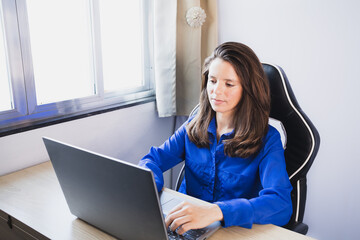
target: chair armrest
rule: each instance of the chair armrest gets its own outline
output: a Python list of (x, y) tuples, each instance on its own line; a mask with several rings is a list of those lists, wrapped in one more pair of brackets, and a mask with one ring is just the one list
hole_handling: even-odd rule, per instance
[(292, 231), (305, 235), (307, 234), (308, 230), (308, 225), (304, 223), (300, 222), (293, 222), (295, 223), (288, 224), (283, 227), (285, 228)]

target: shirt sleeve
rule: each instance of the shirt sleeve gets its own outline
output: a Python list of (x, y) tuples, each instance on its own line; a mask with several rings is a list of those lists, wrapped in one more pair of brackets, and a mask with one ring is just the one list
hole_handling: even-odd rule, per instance
[(143, 157), (140, 161), (138, 165), (145, 167), (149, 169), (153, 172), (155, 181), (156, 182), (157, 190), (160, 192), (164, 184), (163, 173), (164, 172), (173, 167), (184, 160), (185, 152), (185, 148), (186, 126), (187, 122), (185, 122), (172, 136), (159, 147), (151, 147), (149, 153)]
[(289, 180), (286, 168), (283, 150), (280, 139), (276, 136), (270, 140), (274, 141), (271, 145), (270, 149), (262, 149), (266, 151), (259, 165), (259, 174), (262, 187), (257, 198), (247, 199), (242, 198), (223, 201), (215, 203), (219, 206), (223, 213), (224, 219), (222, 224), (226, 227), (235, 225), (244, 227), (251, 228), (253, 223), (260, 224), (274, 224), (280, 226), (285, 225), (289, 220), (292, 214), (292, 210), (291, 193), (292, 187)]

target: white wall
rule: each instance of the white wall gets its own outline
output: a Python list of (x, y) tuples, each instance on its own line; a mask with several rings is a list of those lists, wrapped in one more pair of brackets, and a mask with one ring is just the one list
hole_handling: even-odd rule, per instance
[[(153, 145), (157, 146), (161, 144), (172, 134), (173, 128), (173, 118), (158, 118), (155, 109), (155, 102), (139, 105), (89, 117), (16, 134), (7, 136), (0, 138), (0, 176), (4, 174), (43, 162), (48, 160), (47, 153), (41, 138), (43, 135), (52, 138), (87, 149), (109, 156), (136, 163), (146, 154)], [(168, 184), (170, 181), (170, 175), (164, 176)]]
[(320, 132), (321, 140), (320, 150), (308, 175), (308, 195), (304, 221), (309, 225), (308, 235), (320, 239), (333, 240), (344, 239), (359, 239), (358, 228), (360, 211), (359, 204), (360, 195), (359, 188), (360, 178), (358, 172), (360, 168), (360, 149), (358, 142), (360, 131), (360, 108), (358, 104), (360, 84), (360, 13), (360, 1), (352, 0), (296, 0), (292, 1), (284, 0), (256, 0), (252, 1), (240, 0), (218, 0), (219, 12), (219, 42), (232, 41), (243, 42), (252, 48), (263, 62), (275, 63), (284, 69), (291, 83), (294, 92), (300, 105)]

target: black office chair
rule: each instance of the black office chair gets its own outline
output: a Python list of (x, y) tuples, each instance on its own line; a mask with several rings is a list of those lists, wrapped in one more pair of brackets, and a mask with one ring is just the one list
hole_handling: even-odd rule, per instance
[[(267, 64), (262, 64), (270, 84), (271, 98), (271, 108), (270, 117), (279, 121), (282, 125), (286, 139), (285, 152), (284, 152), (289, 178), (293, 188), (291, 195), (293, 207), (293, 214), (288, 224), (283, 227), (302, 234), (306, 234), (308, 230), (308, 226), (303, 221), (305, 207), (307, 187), (306, 179), (306, 175), (310, 168), (317, 154), (320, 143), (320, 137), (318, 132), (313, 124), (300, 107), (294, 95), (284, 71), (278, 66)], [(183, 166), (179, 174), (175, 187), (178, 190), (184, 177), (185, 172)], [(198, 107), (197, 105), (189, 116), (191, 116), (197, 113)]]

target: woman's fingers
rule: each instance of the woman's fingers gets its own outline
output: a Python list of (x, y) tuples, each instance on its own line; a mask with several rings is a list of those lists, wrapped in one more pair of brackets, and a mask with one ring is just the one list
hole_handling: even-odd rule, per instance
[(182, 235), (186, 232), (192, 229), (195, 229), (189, 221), (188, 223), (186, 223), (182, 225), (177, 229), (177, 233), (181, 235)]
[(174, 231), (175, 229), (180, 235), (191, 229), (196, 229), (205, 227), (217, 220), (222, 220), (222, 213), (220, 209), (216, 204), (212, 204), (207, 206), (203, 206), (197, 205), (187, 202), (182, 202), (171, 210), (165, 219), (166, 227), (170, 226), (170, 230)]
[(165, 219), (166, 228), (168, 228), (171, 223), (176, 219), (183, 216), (185, 214), (181, 211), (184, 202), (181, 203), (177, 205), (171, 210), (170, 210)]
[(190, 222), (190, 217), (188, 216), (181, 216), (183, 217), (179, 217), (172, 221), (172, 222), (169, 227), (171, 231), (175, 231), (176, 230), (183, 225)]

